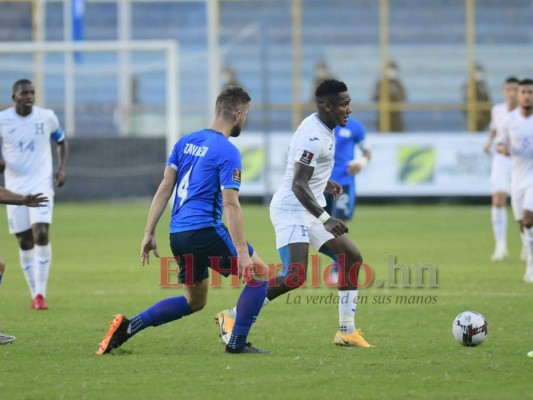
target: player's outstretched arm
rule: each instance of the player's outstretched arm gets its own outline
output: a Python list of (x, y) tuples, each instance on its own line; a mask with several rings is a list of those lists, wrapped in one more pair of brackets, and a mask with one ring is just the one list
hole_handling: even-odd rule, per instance
[(41, 193), (24, 195), (25, 196), (12, 192), (6, 188), (0, 187), (0, 203), (4, 204), (19, 205), (25, 205), (29, 207), (42, 207), (46, 206), (46, 202), (48, 202), (48, 198)]
[(167, 166), (164, 172), (164, 176), (152, 201), (141, 247), (141, 265), (149, 264), (149, 255), (150, 251), (153, 251), (155, 256), (159, 258), (155, 236), (155, 230), (161, 216), (171, 196), (176, 183), (177, 173), (173, 168)]

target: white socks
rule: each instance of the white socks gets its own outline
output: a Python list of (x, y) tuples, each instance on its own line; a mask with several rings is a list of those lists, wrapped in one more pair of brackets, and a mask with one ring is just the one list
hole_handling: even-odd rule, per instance
[(35, 270), (34, 266), (35, 260), (34, 253), (34, 249), (27, 250), (23, 250), (19, 248), (19, 256), (20, 264), (30, 291), (31, 296), (32, 300), (35, 296)]
[(498, 207), (492, 206), (491, 212), (492, 226), (497, 249), (505, 249), (506, 251), (507, 245), (506, 239), (507, 223), (507, 215), (505, 207)]
[(358, 294), (358, 290), (338, 290), (339, 302), (339, 329), (342, 333), (349, 334), (355, 332), (355, 317), (356, 305)]
[(50, 242), (46, 245), (42, 246), (36, 245), (34, 246), (35, 256), (35, 262), (34, 266), (35, 274), (35, 295), (41, 294), (46, 298), (46, 292), (47, 284), (51, 262), (52, 252)]
[(19, 257), (21, 266), (33, 300), (36, 295), (40, 294), (46, 297), (46, 291), (51, 261), (52, 252), (50, 243), (43, 246), (35, 245), (33, 249), (27, 250), (23, 250), (19, 249)]
[(527, 265), (526, 270), (526, 275), (530, 275), (533, 279), (533, 228), (528, 229), (524, 228), (522, 234), (523, 245), (526, 250), (526, 261)]

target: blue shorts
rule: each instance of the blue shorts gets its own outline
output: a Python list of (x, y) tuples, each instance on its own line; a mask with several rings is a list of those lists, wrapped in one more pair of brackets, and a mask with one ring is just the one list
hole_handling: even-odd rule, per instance
[(343, 185), (343, 193), (338, 200), (334, 198), (331, 194), (325, 192), (325, 196), (327, 204), (325, 210), (333, 217), (342, 220), (348, 221), (352, 219), (355, 206), (356, 202), (355, 189), (355, 185)]
[[(227, 229), (224, 225), (219, 226), (180, 232), (170, 234), (170, 244), (172, 252), (180, 268), (178, 279), (181, 284), (191, 285), (196, 282), (200, 282), (209, 277), (208, 268), (211, 268), (227, 278), (230, 274), (237, 275), (238, 271), (237, 253)], [(254, 250), (250, 244), (248, 244), (249, 254), (252, 255)]]

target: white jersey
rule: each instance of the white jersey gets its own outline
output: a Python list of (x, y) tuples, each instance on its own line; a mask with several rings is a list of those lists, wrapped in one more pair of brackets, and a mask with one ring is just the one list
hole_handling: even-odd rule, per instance
[(491, 118), (490, 129), (495, 131), (500, 134), (504, 123), (508, 116), (512, 111), (509, 111), (506, 102), (496, 104), (492, 107), (491, 114)]
[(511, 178), (513, 191), (518, 191), (533, 187), (533, 114), (526, 118), (522, 114), (519, 107), (509, 114), (503, 125), (501, 133), (497, 140), (498, 143), (506, 144), (510, 149), (512, 164), (512, 173)]
[[(499, 153), (495, 150), (496, 140), (493, 143), (492, 156), (491, 175), (490, 179), (491, 183), (491, 193), (496, 193), (501, 192), (510, 194), (511, 186), (511, 158), (503, 154)], [(496, 132), (496, 136), (501, 135), (503, 125), (508, 116), (513, 111), (509, 111), (506, 101), (494, 105), (491, 111), (491, 117), (490, 130)]]
[(335, 140), (333, 132), (321, 122), (316, 114), (312, 114), (303, 120), (292, 137), (289, 149), (285, 174), (280, 186), (274, 195), (271, 203), (271, 207), (287, 210), (306, 210), (293, 193), (292, 188), (292, 184), (294, 173), (294, 163), (297, 162), (313, 167), (314, 171), (309, 182), (309, 186), (317, 202), (322, 206), (326, 205), (324, 194), (326, 186), (331, 174), (334, 160)]
[(0, 136), (2, 140), (2, 155), (6, 163), (5, 176), (6, 189), (22, 194), (42, 192), (53, 196), (52, 161), (50, 139), (59, 142), (63, 141), (65, 136), (59, 124), (58, 119), (53, 111), (34, 106), (31, 114), (25, 117), (18, 115), (13, 107), (0, 112)]

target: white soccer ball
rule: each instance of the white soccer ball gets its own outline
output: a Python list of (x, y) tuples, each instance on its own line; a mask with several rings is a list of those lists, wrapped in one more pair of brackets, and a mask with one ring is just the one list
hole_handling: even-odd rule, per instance
[(452, 331), (455, 338), (458, 342), (465, 346), (470, 346), (470, 347), (479, 345), (486, 337), (488, 333), (488, 323), (482, 315), (476, 312), (470, 311), (464, 311), (457, 316), (453, 322)]

